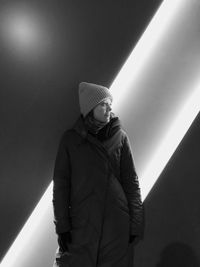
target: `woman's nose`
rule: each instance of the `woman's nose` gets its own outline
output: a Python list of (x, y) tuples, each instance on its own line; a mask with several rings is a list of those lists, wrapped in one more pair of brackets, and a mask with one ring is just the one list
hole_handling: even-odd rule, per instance
[(111, 111), (112, 110), (111, 106), (108, 105), (107, 108), (108, 111)]

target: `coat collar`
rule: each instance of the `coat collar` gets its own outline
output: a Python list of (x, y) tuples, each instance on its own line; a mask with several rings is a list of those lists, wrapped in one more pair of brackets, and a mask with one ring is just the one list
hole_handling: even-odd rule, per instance
[[(74, 125), (73, 128), (77, 133), (85, 139), (88, 135), (91, 136), (92, 136), (88, 131), (84, 123), (84, 119), (82, 115), (80, 115)], [(121, 127), (120, 125), (120, 121), (118, 117), (113, 113), (111, 113), (111, 125), (108, 125), (107, 130), (108, 129), (109, 130), (108, 128), (113, 129), (115, 128), (117, 130)]]
[[(81, 114), (80, 116), (75, 123), (72, 129), (76, 131), (83, 139), (84, 140), (80, 143), (84, 143), (85, 141), (89, 141), (88, 142), (99, 155), (103, 158), (107, 165), (109, 170), (115, 174), (117, 178), (117, 175), (115, 171), (115, 169), (112, 165), (109, 154), (106, 148), (103, 144), (102, 142), (101, 142), (96, 138), (88, 132), (84, 124), (84, 119)], [(118, 118), (116, 116), (115, 119), (115, 124), (119, 124)]]
[(107, 151), (101, 142), (96, 138), (89, 133), (86, 128), (84, 124), (84, 119), (81, 115), (77, 120), (73, 127), (73, 128), (83, 139), (83, 144), (86, 140), (87, 141), (93, 145), (104, 158), (108, 159), (108, 155)]
[[(96, 151), (105, 161), (108, 165), (110, 167), (108, 167), (114, 174), (115, 172), (115, 170), (112, 165), (109, 154), (103, 143), (89, 133), (86, 128), (84, 124), (84, 119), (81, 115), (77, 120), (73, 127), (73, 128), (83, 139), (83, 143), (86, 141), (88, 141)], [(119, 124), (119, 122), (117, 117), (115, 117), (115, 124)], [(115, 175), (117, 176), (116, 173)]]

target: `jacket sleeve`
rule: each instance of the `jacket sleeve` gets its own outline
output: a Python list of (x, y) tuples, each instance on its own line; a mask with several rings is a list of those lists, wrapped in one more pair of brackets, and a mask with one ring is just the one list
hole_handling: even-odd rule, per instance
[(122, 148), (121, 154), (120, 169), (120, 173), (121, 183), (127, 198), (129, 207), (130, 217), (130, 231), (131, 235), (136, 235), (141, 237), (143, 236), (144, 224), (144, 213), (143, 206), (141, 198), (141, 194), (139, 184), (138, 178), (135, 167), (131, 149), (130, 143), (128, 138), (126, 134), (125, 137)]
[(57, 234), (69, 231), (71, 229), (69, 217), (69, 213), (70, 185), (70, 162), (69, 155), (66, 144), (65, 140), (66, 138), (64, 134), (60, 142), (58, 149), (54, 168), (53, 181), (53, 203), (54, 217), (54, 221), (56, 229)]

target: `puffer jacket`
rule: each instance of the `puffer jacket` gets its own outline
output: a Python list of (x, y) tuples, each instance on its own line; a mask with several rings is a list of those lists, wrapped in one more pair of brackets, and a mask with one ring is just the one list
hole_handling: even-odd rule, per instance
[(143, 232), (143, 210), (138, 179), (135, 168), (130, 145), (126, 132), (121, 127), (118, 117), (113, 116), (108, 124), (95, 136), (88, 132), (84, 124), (84, 118), (80, 116), (72, 129), (66, 131), (62, 136), (58, 150), (55, 164), (53, 180), (53, 202), (56, 233), (61, 233), (70, 231), (72, 236), (72, 241), (69, 245), (69, 250), (65, 253), (58, 252), (55, 266), (64, 267), (70, 266), (73, 267), (127, 267), (132, 266), (132, 256), (133, 252), (128, 241), (130, 235), (142, 236)]

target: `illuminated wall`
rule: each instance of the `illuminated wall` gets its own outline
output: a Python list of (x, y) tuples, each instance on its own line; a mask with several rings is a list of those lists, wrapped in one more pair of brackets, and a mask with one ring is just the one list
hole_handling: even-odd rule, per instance
[(197, 267), (200, 265), (199, 249), (200, 245), (200, 233), (199, 222), (200, 220), (199, 205), (200, 198), (199, 193), (200, 183), (199, 179), (200, 175), (199, 162), (200, 154), (198, 137), (200, 133), (200, 113), (192, 125), (176, 151), (170, 160), (167, 166), (145, 201), (145, 213), (146, 217), (145, 238), (136, 248), (135, 255), (136, 267), (178, 267), (176, 266), (186, 267), (190, 266)]

